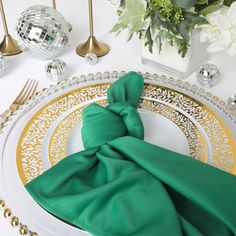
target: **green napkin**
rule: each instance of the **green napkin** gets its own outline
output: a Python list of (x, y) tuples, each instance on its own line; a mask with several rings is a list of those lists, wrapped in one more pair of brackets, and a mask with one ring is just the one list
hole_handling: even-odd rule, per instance
[(46, 210), (57, 217), (73, 225), (81, 228), (95, 235), (102, 236), (121, 236), (125, 235), (142, 236), (209, 235), (236, 235), (236, 177), (186, 156), (148, 143), (143, 141), (144, 131), (142, 122), (136, 109), (143, 89), (143, 77), (131, 71), (112, 85), (108, 91), (109, 106), (104, 108), (96, 104), (91, 105), (83, 110), (83, 123), (82, 136), (86, 150), (69, 156), (37, 178), (26, 185), (27, 190), (38, 203)]

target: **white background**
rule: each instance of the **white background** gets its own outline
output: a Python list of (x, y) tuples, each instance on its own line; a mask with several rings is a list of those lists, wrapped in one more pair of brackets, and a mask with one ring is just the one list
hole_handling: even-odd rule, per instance
[[(99, 63), (94, 66), (90, 66), (85, 63), (84, 58), (78, 57), (74, 50), (78, 44), (87, 40), (89, 30), (88, 23), (88, 9), (86, 0), (57, 0), (57, 8), (73, 26), (73, 30), (70, 34), (70, 42), (68, 47), (65, 51), (59, 58), (63, 59), (67, 64), (69, 68), (69, 77), (77, 75), (99, 72), (118, 70), (130, 71), (130, 70), (154, 73), (160, 73), (157, 68), (141, 64), (140, 42), (135, 38), (130, 42), (126, 44), (126, 35), (124, 34), (117, 38), (109, 32), (117, 18), (115, 8), (106, 0), (94, 0), (94, 16), (95, 34), (99, 40), (104, 41), (110, 45), (112, 51), (106, 56), (99, 59)], [(6, 70), (4, 74), (0, 79), (0, 114), (6, 110), (17, 95), (28, 78), (39, 79), (39, 90), (50, 85), (50, 81), (45, 77), (44, 68), (47, 62), (45, 61), (40, 61), (31, 58), (23, 53), (18, 55), (6, 58)], [(209, 55), (209, 61), (216, 64), (220, 70), (222, 75), (221, 82), (209, 91), (226, 101), (231, 94), (236, 93), (236, 58), (232, 58), (224, 53), (217, 53), (219, 54)], [(51, 5), (51, 0), (3, 0), (9, 30), (10, 34), (14, 35), (14, 28), (17, 18), (23, 10), (32, 5), (40, 4)], [(4, 219), (0, 211), (0, 236), (11, 236), (18, 235), (17, 231), (12, 229), (8, 220)], [(197, 83), (195, 73), (185, 80), (192, 83)], [(3, 38), (3, 29), (0, 24), (0, 34)]]

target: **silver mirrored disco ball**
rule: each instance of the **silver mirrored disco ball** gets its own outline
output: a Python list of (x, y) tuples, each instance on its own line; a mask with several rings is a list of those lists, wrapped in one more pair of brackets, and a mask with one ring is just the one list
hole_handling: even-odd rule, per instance
[(220, 72), (216, 65), (210, 63), (206, 63), (202, 65), (201, 65), (199, 69), (197, 71), (197, 79), (200, 84), (205, 87), (208, 88), (215, 86), (219, 81), (220, 79)]
[(63, 60), (59, 59), (55, 59), (48, 63), (47, 64), (45, 68), (45, 72), (47, 76), (48, 77), (54, 82), (59, 82), (63, 80), (67, 74), (67, 66), (65, 62)]
[(69, 35), (69, 31), (67, 23), (63, 16), (59, 12), (53, 8), (48, 6), (36, 5), (37, 6), (32, 6), (22, 12), (20, 16), (17, 21), (16, 30), (16, 39), (22, 50), (28, 53), (33, 57), (41, 60), (45, 60), (52, 59), (59, 55), (64, 49), (68, 42)]
[(234, 94), (230, 96), (228, 100), (228, 104), (231, 108), (236, 109), (236, 94)]

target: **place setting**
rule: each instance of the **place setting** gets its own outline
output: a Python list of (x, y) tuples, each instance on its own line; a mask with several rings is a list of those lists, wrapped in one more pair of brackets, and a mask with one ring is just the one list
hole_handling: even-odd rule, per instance
[[(84, 58), (85, 65), (98, 68), (98, 72), (81, 75), (68, 76), (70, 68), (64, 60), (58, 57), (65, 49), (71, 34), (76, 26), (60, 13), (59, 5), (53, 0), (51, 6), (38, 5), (28, 7), (17, 20), (14, 38), (9, 34), (2, 1), (0, 1), (3, 23), (6, 35), (0, 47), (2, 55), (2, 76), (9, 55), (13, 56), (22, 52), (40, 60), (45, 60), (45, 67), (41, 68), (50, 82), (50, 86), (41, 90), (38, 79), (29, 78), (7, 110), (0, 117), (0, 219), (7, 221), (14, 235), (44, 236), (91, 235), (141, 235), (231, 235), (236, 233), (236, 227), (234, 203), (236, 195), (233, 185), (236, 181), (236, 95), (231, 94), (226, 101), (215, 95), (210, 89), (223, 82), (225, 76), (216, 65), (206, 60), (207, 54), (225, 50), (231, 57), (235, 56), (236, 51), (230, 39), (236, 36), (236, 32), (226, 26), (235, 24), (236, 1), (188, 1), (121, 0), (108, 2), (117, 10), (118, 21), (109, 32), (118, 35), (125, 29), (129, 31), (128, 41), (136, 34), (141, 38), (140, 61), (142, 65), (156, 68), (157, 73), (150, 72), (109, 70), (102, 72), (99, 68), (100, 61), (106, 62), (106, 55), (113, 49), (108, 44), (98, 40), (94, 32), (93, 1), (88, 0), (89, 36), (86, 42), (75, 46), (74, 53), (79, 57)], [(197, 85), (189, 82), (188, 76), (195, 74)], [(221, 26), (218, 19), (225, 19)], [(216, 34), (220, 30), (226, 34)], [(12, 46), (5, 41), (13, 42)]]

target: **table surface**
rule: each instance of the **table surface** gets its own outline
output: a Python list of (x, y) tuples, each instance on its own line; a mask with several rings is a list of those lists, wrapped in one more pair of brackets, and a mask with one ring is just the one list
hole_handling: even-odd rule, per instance
[[(77, 76), (84, 74), (117, 70), (115, 71), (129, 70), (162, 74), (156, 67), (141, 64), (141, 54), (140, 41), (136, 38), (126, 44), (127, 35), (124, 33), (117, 37), (109, 32), (113, 25), (117, 19), (115, 7), (107, 0), (94, 1), (94, 18), (95, 34), (98, 39), (107, 43), (111, 48), (111, 52), (104, 57), (100, 58), (98, 64), (91, 66), (86, 64), (84, 58), (80, 57), (75, 53), (75, 49), (78, 44), (87, 40), (89, 32), (88, 14), (87, 1), (67, 1), (57, 0), (57, 8), (74, 27), (70, 34), (70, 42), (64, 53), (58, 57), (62, 59), (67, 63), (69, 70), (69, 77)], [(31, 58), (24, 53), (14, 56), (6, 57), (6, 70), (4, 74), (0, 79), (0, 113), (7, 109), (20, 91), (28, 78), (39, 79), (39, 89), (48, 87), (51, 83), (45, 75), (44, 69), (47, 61), (41, 61)], [(229, 56), (223, 52), (215, 54), (208, 55), (208, 61), (217, 65), (221, 72), (221, 80), (219, 84), (208, 90), (215, 95), (226, 101), (229, 96), (236, 93), (236, 59)], [(3, 1), (10, 34), (14, 36), (14, 28), (17, 18), (23, 10), (30, 6), (39, 4), (37, 0), (25, 0), (19, 1), (13, 0)], [(10, 227), (9, 220), (4, 219), (1, 213), (0, 218), (0, 235), (5, 236), (11, 236), (18, 235), (17, 231)], [(185, 80), (191, 83), (197, 83), (195, 72)], [(51, 0), (41, 0), (40, 4), (47, 5), (51, 5)], [(0, 34), (3, 38), (3, 29), (1, 26)]]

